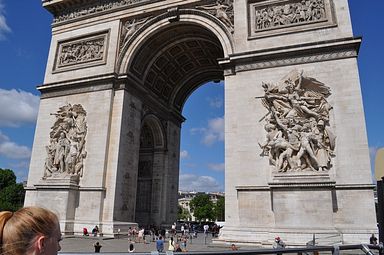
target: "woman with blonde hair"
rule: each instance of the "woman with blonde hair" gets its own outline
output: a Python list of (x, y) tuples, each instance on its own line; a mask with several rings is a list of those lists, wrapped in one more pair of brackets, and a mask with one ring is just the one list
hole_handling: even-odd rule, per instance
[(15, 212), (6, 211), (0, 212), (0, 254), (5, 255), (38, 255), (42, 254), (47, 255), (56, 255), (61, 248), (59, 243), (61, 240), (61, 236), (60, 227), (57, 215), (47, 209), (36, 207), (24, 207)]

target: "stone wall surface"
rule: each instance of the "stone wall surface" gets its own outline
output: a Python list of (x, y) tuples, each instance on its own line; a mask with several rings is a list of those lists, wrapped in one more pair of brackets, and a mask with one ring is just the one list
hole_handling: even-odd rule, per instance
[[(277, 234), (292, 245), (306, 244), (314, 233), (328, 242), (339, 243), (365, 242), (371, 233), (376, 231), (368, 146), (356, 58), (361, 40), (353, 36), (347, 0), (270, 0), (202, 1), (198, 0), (130, 1), (104, 0), (95, 5), (78, 6), (76, 1), (67, 0), (69, 8), (63, 9), (62, 2), (43, 1), (43, 6), (54, 14), (53, 32), (44, 83), (38, 88), (42, 93), (27, 187), (26, 205), (45, 205), (57, 211), (66, 232), (80, 232), (83, 226), (99, 225), (106, 235), (114, 235), (118, 229), (125, 230), (139, 221), (167, 227), (177, 218), (177, 197), (179, 174), (180, 128), (184, 119), (181, 114), (184, 102), (193, 91), (207, 80), (225, 79), (225, 181), (226, 225), (218, 242), (249, 242), (261, 245), (270, 245)], [(49, 115), (69, 103), (82, 105), (86, 112), (87, 130), (83, 176), (44, 176), (44, 166), (47, 162), (45, 148), (50, 142), (50, 130), (61, 114)], [(328, 157), (327, 165), (319, 167), (313, 157), (303, 163), (306, 167), (301, 168), (301, 157), (310, 157), (309, 148), (300, 156), (299, 148), (278, 167), (279, 156), (269, 154), (263, 141), (282, 141), (299, 130), (290, 123), (278, 124), (270, 135), (265, 124), (293, 114), (296, 109), (296, 124), (300, 124), (300, 148), (304, 148), (304, 138), (316, 143), (305, 125), (311, 117), (317, 122), (311, 128), (330, 139), (318, 138), (318, 145)], [(141, 194), (138, 185), (140, 165), (144, 161), (152, 162), (145, 180), (147, 194)], [(145, 213), (139, 215), (137, 207), (139, 195), (149, 203), (143, 206)], [(327, 110), (320, 109), (320, 100), (326, 103)], [(306, 90), (303, 79), (315, 90)], [(68, 123), (77, 116), (67, 113)], [(289, 150), (280, 148), (278, 155)], [(320, 116), (315, 111), (327, 113)]]

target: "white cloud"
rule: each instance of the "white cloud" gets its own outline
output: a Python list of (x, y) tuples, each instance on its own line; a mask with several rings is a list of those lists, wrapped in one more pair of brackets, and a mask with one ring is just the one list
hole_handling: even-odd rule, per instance
[(12, 89), (10, 90), (0, 89), (0, 126), (7, 126), (16, 127), (24, 123), (31, 123), (35, 122), (37, 117), (39, 104), (39, 97), (31, 93), (25, 91)]
[(208, 164), (208, 168), (214, 171), (216, 171), (221, 172), (225, 170), (225, 165), (224, 163), (220, 163), (216, 164), (214, 163), (210, 163), (212, 164)]
[(11, 141), (10, 140), (7, 136), (1, 133), (1, 130), (0, 133), (0, 156), (3, 156), (10, 159), (26, 159), (30, 158), (31, 154), (31, 151), (27, 146), (19, 145)]
[(187, 150), (182, 150), (180, 153), (180, 158), (183, 159), (189, 158), (189, 154)]
[(0, 1), (0, 40), (6, 39), (5, 38), (5, 34), (12, 31), (11, 30), (10, 28), (7, 24), (6, 19), (4, 15), (4, 5), (3, 5), (1, 0)]
[(207, 100), (209, 103), (210, 107), (215, 108), (221, 108), (223, 105), (223, 98), (218, 96), (213, 98), (209, 97), (208, 96)]
[(27, 180), (28, 178), (28, 173), (29, 165), (30, 161), (24, 160), (23, 161), (19, 161), (16, 163), (9, 163), (10, 169), (12, 169), (14, 172), (17, 178), (17, 182), (22, 182)]
[(210, 176), (199, 176), (191, 174), (182, 174), (180, 175), (179, 184), (179, 190), (183, 191), (187, 191), (208, 192), (221, 192), (225, 189), (218, 182), (216, 179)]
[(210, 146), (219, 141), (224, 141), (224, 117), (217, 117), (219, 118), (209, 119), (207, 128), (192, 128), (191, 131), (192, 134), (200, 133), (203, 135), (202, 139), (202, 143), (208, 146)]

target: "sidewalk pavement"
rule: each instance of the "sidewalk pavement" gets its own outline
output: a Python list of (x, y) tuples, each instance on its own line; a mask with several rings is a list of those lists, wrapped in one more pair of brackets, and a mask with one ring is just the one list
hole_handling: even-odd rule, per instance
[[(93, 243), (98, 242), (102, 245), (101, 252), (127, 252), (130, 242), (127, 237), (128, 236), (123, 236), (118, 239), (110, 239), (99, 237), (94, 237), (88, 236), (84, 237), (80, 236), (67, 236), (60, 242), (61, 248), (61, 252), (94, 252)], [(209, 234), (205, 239), (203, 233), (200, 233), (197, 238), (192, 238), (187, 241), (187, 251), (230, 251), (230, 245), (220, 245), (212, 244), (212, 236)], [(156, 243), (152, 241), (145, 243), (134, 243), (135, 252), (147, 252), (156, 251)], [(167, 238), (164, 243), (164, 252), (168, 250), (168, 244), (169, 238)], [(148, 240), (151, 238), (147, 235), (146, 238)]]

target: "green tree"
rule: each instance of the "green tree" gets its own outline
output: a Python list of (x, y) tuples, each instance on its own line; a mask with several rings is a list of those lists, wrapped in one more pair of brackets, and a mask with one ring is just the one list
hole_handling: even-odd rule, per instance
[(15, 211), (22, 207), (24, 202), (25, 192), (22, 183), (16, 183), (16, 177), (13, 171), (9, 169), (0, 169), (0, 211), (6, 210), (9, 211)]
[(225, 199), (224, 197), (220, 197), (217, 201), (214, 207), (214, 211), (216, 219), (219, 221), (224, 221), (225, 217)]
[(191, 216), (188, 210), (179, 205), (178, 208), (178, 220), (188, 220), (192, 217)]
[(215, 215), (214, 214), (214, 209), (213, 211), (214, 206), (212, 201), (210, 200), (209, 195), (205, 194), (198, 194), (191, 200), (190, 204), (191, 210), (198, 221), (207, 220), (213, 220)]
[(9, 169), (4, 169), (0, 168), (0, 190), (1, 190), (6, 187), (16, 183), (16, 177), (13, 171)]

